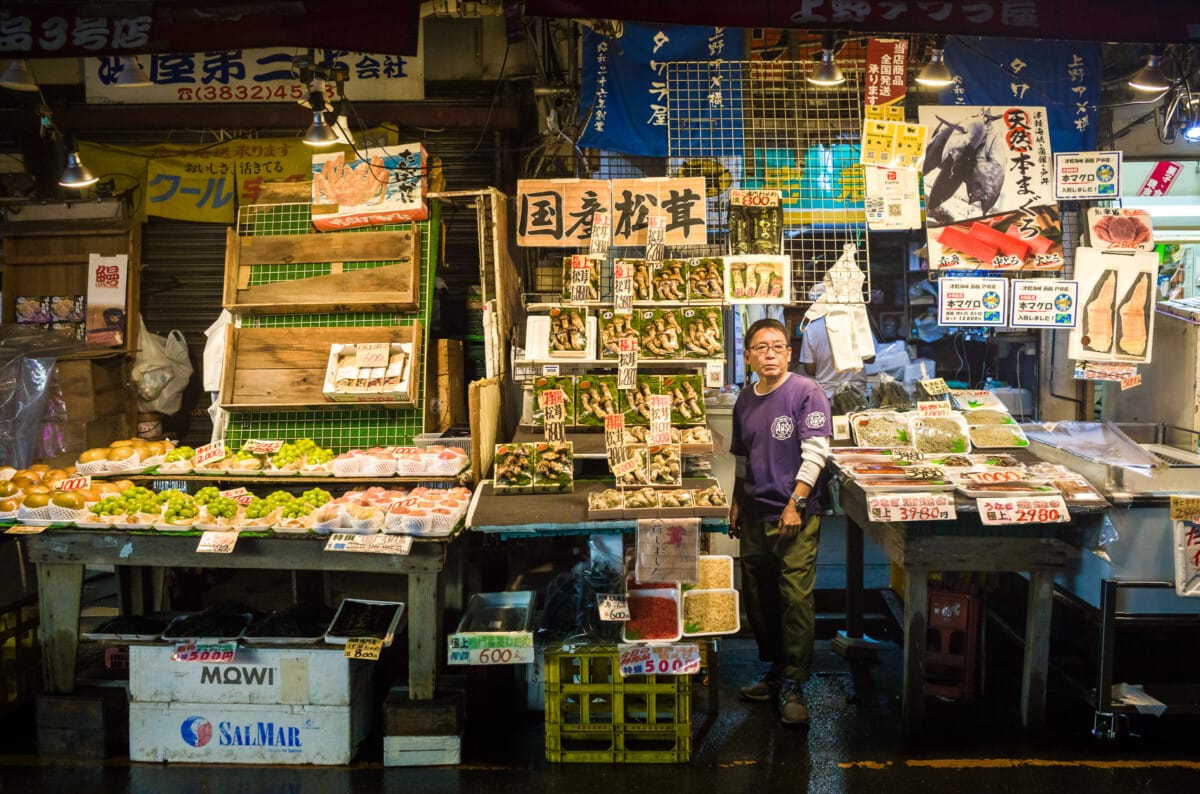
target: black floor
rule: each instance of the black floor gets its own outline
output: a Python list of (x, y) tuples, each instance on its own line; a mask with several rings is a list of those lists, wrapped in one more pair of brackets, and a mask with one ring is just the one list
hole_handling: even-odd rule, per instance
[(899, 703), (901, 655), (898, 646), (884, 642), (874, 663), (848, 663), (819, 641), (815, 674), (805, 687), (813, 718), (808, 731), (780, 726), (773, 705), (740, 702), (736, 687), (754, 676), (758, 668), (752, 641), (737, 637), (722, 643), (718, 714), (706, 714), (707, 694), (702, 688), (695, 699), (693, 753), (690, 763), (666, 765), (548, 764), (544, 759), (542, 713), (521, 710), (525, 686), (508, 670), (492, 668), (467, 680), (470, 715), (461, 766), (436, 768), (383, 768), (378, 736), (367, 743), (354, 766), (337, 768), (130, 764), (124, 757), (100, 761), (36, 756), (31, 714), (10, 715), (3, 723), (0, 792), (285, 792), (292, 794), (351, 791), (398, 792), (514, 791), (589, 792), (708, 790), (715, 792), (779, 791), (844, 792), (920, 791), (931, 792), (1189, 792), (1200, 788), (1199, 722), (1192, 718), (1138, 719), (1131, 726), (1141, 737), (1124, 736), (1115, 746), (1099, 747), (1090, 739), (1091, 713), (1062, 682), (1052, 682), (1048, 728), (1038, 737), (1022, 731), (1017, 711), (1020, 649), (997, 640), (990, 643), (983, 692), (972, 704), (929, 700), (924, 729), (916, 740), (902, 736)]

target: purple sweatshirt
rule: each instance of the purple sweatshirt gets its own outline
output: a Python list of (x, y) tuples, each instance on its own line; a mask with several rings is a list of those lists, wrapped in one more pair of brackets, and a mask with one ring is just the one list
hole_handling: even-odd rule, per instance
[[(752, 385), (744, 388), (739, 395), (733, 410), (733, 430), (730, 453), (746, 459), (743, 501), (739, 508), (746, 517), (771, 520), (779, 517), (791, 496), (802, 462), (801, 442), (808, 438), (832, 435), (830, 408), (827, 397), (818, 383), (809, 377), (792, 373), (778, 388), (764, 396), (757, 395)], [(814, 485), (803, 519), (820, 510), (826, 478), (823, 474)]]

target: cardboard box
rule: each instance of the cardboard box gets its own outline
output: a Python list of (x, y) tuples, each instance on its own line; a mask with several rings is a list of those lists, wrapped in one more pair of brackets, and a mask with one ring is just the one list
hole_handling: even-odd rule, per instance
[(384, 736), (383, 766), (421, 766), (456, 765), (461, 762), (461, 737), (456, 735), (446, 736)]
[(103, 359), (99, 360), (60, 360), (57, 364), (58, 379), (69, 422), (91, 422), (103, 416), (122, 415), (128, 407), (124, 384), (124, 373), (123, 362), (119, 359)]
[[(164, 761), (206, 763), (346, 765), (352, 760), (368, 731), (370, 720), (369, 687), (363, 686), (356, 693), (351, 705), (341, 706), (221, 704), (178, 702), (131, 702), (129, 709), (129, 756), (131, 761), (158, 762)], [(364, 676), (359, 684), (368, 682)]]
[[(368, 369), (349, 367), (356, 375), (355, 382), (349, 385), (338, 386), (343, 377), (339, 369), (348, 358), (352, 361), (357, 354), (358, 346), (354, 344), (331, 344), (322, 392), (326, 400), (334, 402), (382, 402), (412, 406), (417, 398), (414, 374), (418, 371), (417, 357), (420, 353), (420, 346), (414, 342), (391, 342), (389, 349), (387, 365)], [(397, 373), (394, 362), (401, 353), (404, 357)]]
[(426, 431), (433, 432), (444, 431), (455, 425), (467, 424), (468, 418), (465, 400), (464, 370), (462, 342), (457, 340), (438, 339), (431, 351), (426, 370)]
[(371, 663), (345, 658), (342, 648), (262, 647), (239, 646), (233, 662), (220, 664), (184, 663), (172, 661), (173, 645), (130, 645), (130, 697), (139, 702), (184, 702), (214, 704), (235, 704), (339, 706), (349, 706), (363, 678), (369, 681), (373, 669)]

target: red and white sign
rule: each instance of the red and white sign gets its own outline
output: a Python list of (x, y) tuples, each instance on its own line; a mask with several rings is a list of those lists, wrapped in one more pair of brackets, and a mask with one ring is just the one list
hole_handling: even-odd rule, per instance
[(919, 415), (923, 417), (945, 417), (953, 414), (949, 401), (943, 400), (936, 400), (934, 401), (918, 401), (917, 406)]
[(218, 441), (200, 447), (196, 449), (193, 457), (193, 466), (197, 467), (209, 462), (220, 460), (225, 457), (225, 448), (223, 442)]
[(179, 662), (224, 663), (233, 663), (236, 654), (237, 644), (236, 640), (227, 642), (205, 643), (187, 642), (179, 643), (172, 655), (172, 660)]
[(1166, 161), (1158, 161), (1138, 191), (1137, 196), (1162, 196), (1167, 194), (1171, 186), (1182, 170), (1182, 165), (1176, 162)]
[(968, 472), (966, 475), (968, 479), (978, 483), (997, 483), (1019, 481), (1022, 479), (1021, 473), (1016, 471), (985, 471), (981, 472)]
[(699, 672), (700, 668), (699, 646), (690, 643), (666, 645), (646, 645), (618, 644), (620, 671), (622, 676), (637, 675), (689, 675)]
[[(244, 443), (242, 449), (253, 454), (273, 454), (279, 451), (285, 442), (278, 440), (260, 440), (252, 439)], [(370, 364), (369, 366), (385, 366), (387, 353), (385, 351), (384, 356), (384, 364)], [(363, 347), (367, 347), (367, 345), (360, 345), (358, 351), (361, 355)], [(385, 350), (390, 346), (386, 343), (382, 343)]]
[(976, 499), (981, 520), (986, 525), (1063, 523), (1069, 521), (1069, 513), (1065, 502), (1061, 496), (1049, 496), (1021, 497), (989, 497)]
[(884, 105), (903, 103), (906, 92), (906, 67), (908, 47), (908, 40), (903, 38), (889, 39), (870, 38), (867, 43), (865, 93), (864, 101), (867, 106)]
[(868, 495), (867, 502), (868, 515), (871, 521), (886, 522), (931, 521), (956, 520), (955, 500), (953, 494), (942, 492), (918, 492), (916, 493), (885, 493)]
[(57, 487), (59, 491), (70, 491), (90, 487), (91, 481), (90, 475), (83, 475), (74, 477), (60, 481)]

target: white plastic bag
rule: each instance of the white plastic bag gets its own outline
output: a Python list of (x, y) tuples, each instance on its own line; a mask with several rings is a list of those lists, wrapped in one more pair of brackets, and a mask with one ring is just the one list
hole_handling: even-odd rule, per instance
[(139, 338), (139, 347), (131, 375), (139, 397), (139, 410), (170, 415), (178, 412), (182, 405), (182, 395), (193, 371), (185, 339), (180, 331), (173, 330), (165, 337), (148, 332), (145, 325), (141, 323)]

